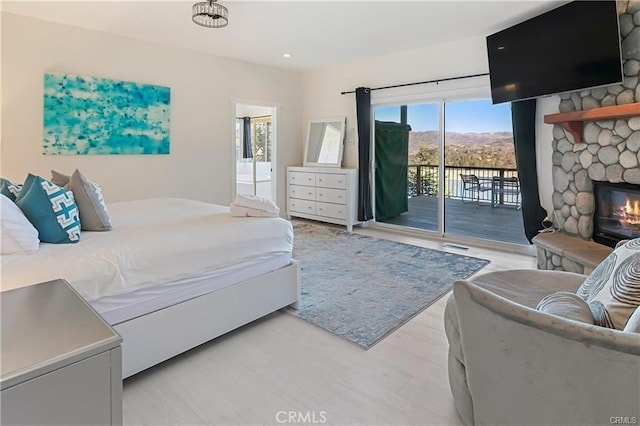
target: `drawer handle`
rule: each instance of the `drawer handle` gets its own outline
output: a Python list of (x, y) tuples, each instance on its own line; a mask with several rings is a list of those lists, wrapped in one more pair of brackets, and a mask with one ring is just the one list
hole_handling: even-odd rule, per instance
[(310, 210), (313, 208), (310, 206), (308, 206), (308, 209)]
[(312, 195), (311, 191), (310, 193), (309, 191), (308, 195)]

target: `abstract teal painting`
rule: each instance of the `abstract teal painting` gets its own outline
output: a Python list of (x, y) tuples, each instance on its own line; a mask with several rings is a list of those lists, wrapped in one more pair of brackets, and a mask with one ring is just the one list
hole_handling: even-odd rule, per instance
[(43, 153), (51, 155), (169, 154), (170, 144), (170, 88), (160, 86), (113, 80), (101, 78), (49, 72), (44, 76), (44, 126)]

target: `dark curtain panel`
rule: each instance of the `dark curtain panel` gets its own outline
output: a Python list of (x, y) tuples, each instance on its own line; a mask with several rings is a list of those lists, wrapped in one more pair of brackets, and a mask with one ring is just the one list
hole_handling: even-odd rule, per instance
[(512, 102), (511, 109), (516, 161), (521, 190), (522, 210), (525, 234), (530, 243), (542, 227), (541, 222), (546, 218), (546, 211), (540, 206), (536, 164), (535, 133), (536, 99)]
[(245, 117), (241, 120), (243, 120), (243, 139), (242, 152), (243, 158), (253, 158), (252, 150), (251, 129), (251, 117)]
[(369, 88), (360, 87), (355, 90), (356, 98), (356, 104), (358, 136), (358, 169), (359, 183), (358, 206), (358, 221), (366, 221), (372, 219), (373, 215), (371, 201), (371, 176), (370, 172), (371, 158), (371, 96)]
[(408, 178), (407, 174), (408, 160), (408, 149), (409, 133), (411, 129), (410, 125), (392, 122), (375, 121), (375, 215), (377, 222), (392, 218), (408, 211)]

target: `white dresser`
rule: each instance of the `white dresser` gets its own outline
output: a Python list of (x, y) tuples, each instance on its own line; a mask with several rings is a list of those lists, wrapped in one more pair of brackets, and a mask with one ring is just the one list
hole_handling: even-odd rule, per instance
[(287, 167), (287, 213), (289, 217), (298, 217), (344, 225), (350, 233), (354, 225), (358, 223), (357, 218), (357, 169), (317, 167)]

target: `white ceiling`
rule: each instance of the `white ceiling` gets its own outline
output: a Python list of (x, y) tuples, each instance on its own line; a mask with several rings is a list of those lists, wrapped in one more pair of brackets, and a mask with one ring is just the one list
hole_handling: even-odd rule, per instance
[[(430, 46), (475, 36), (484, 36), (558, 6), (566, 1), (545, 0), (525, 1), (335, 1), (259, 1), (219, 0), (229, 11), (229, 25), (221, 29), (202, 28), (191, 22), (191, 7), (196, 0), (162, 1), (34, 1), (26, 0), (12, 1), (2, 0), (1, 6), (4, 11), (50, 21), (199, 51), (246, 61), (299, 71), (320, 68), (361, 59)], [(293, 54), (290, 59), (283, 58), (284, 53)]]

